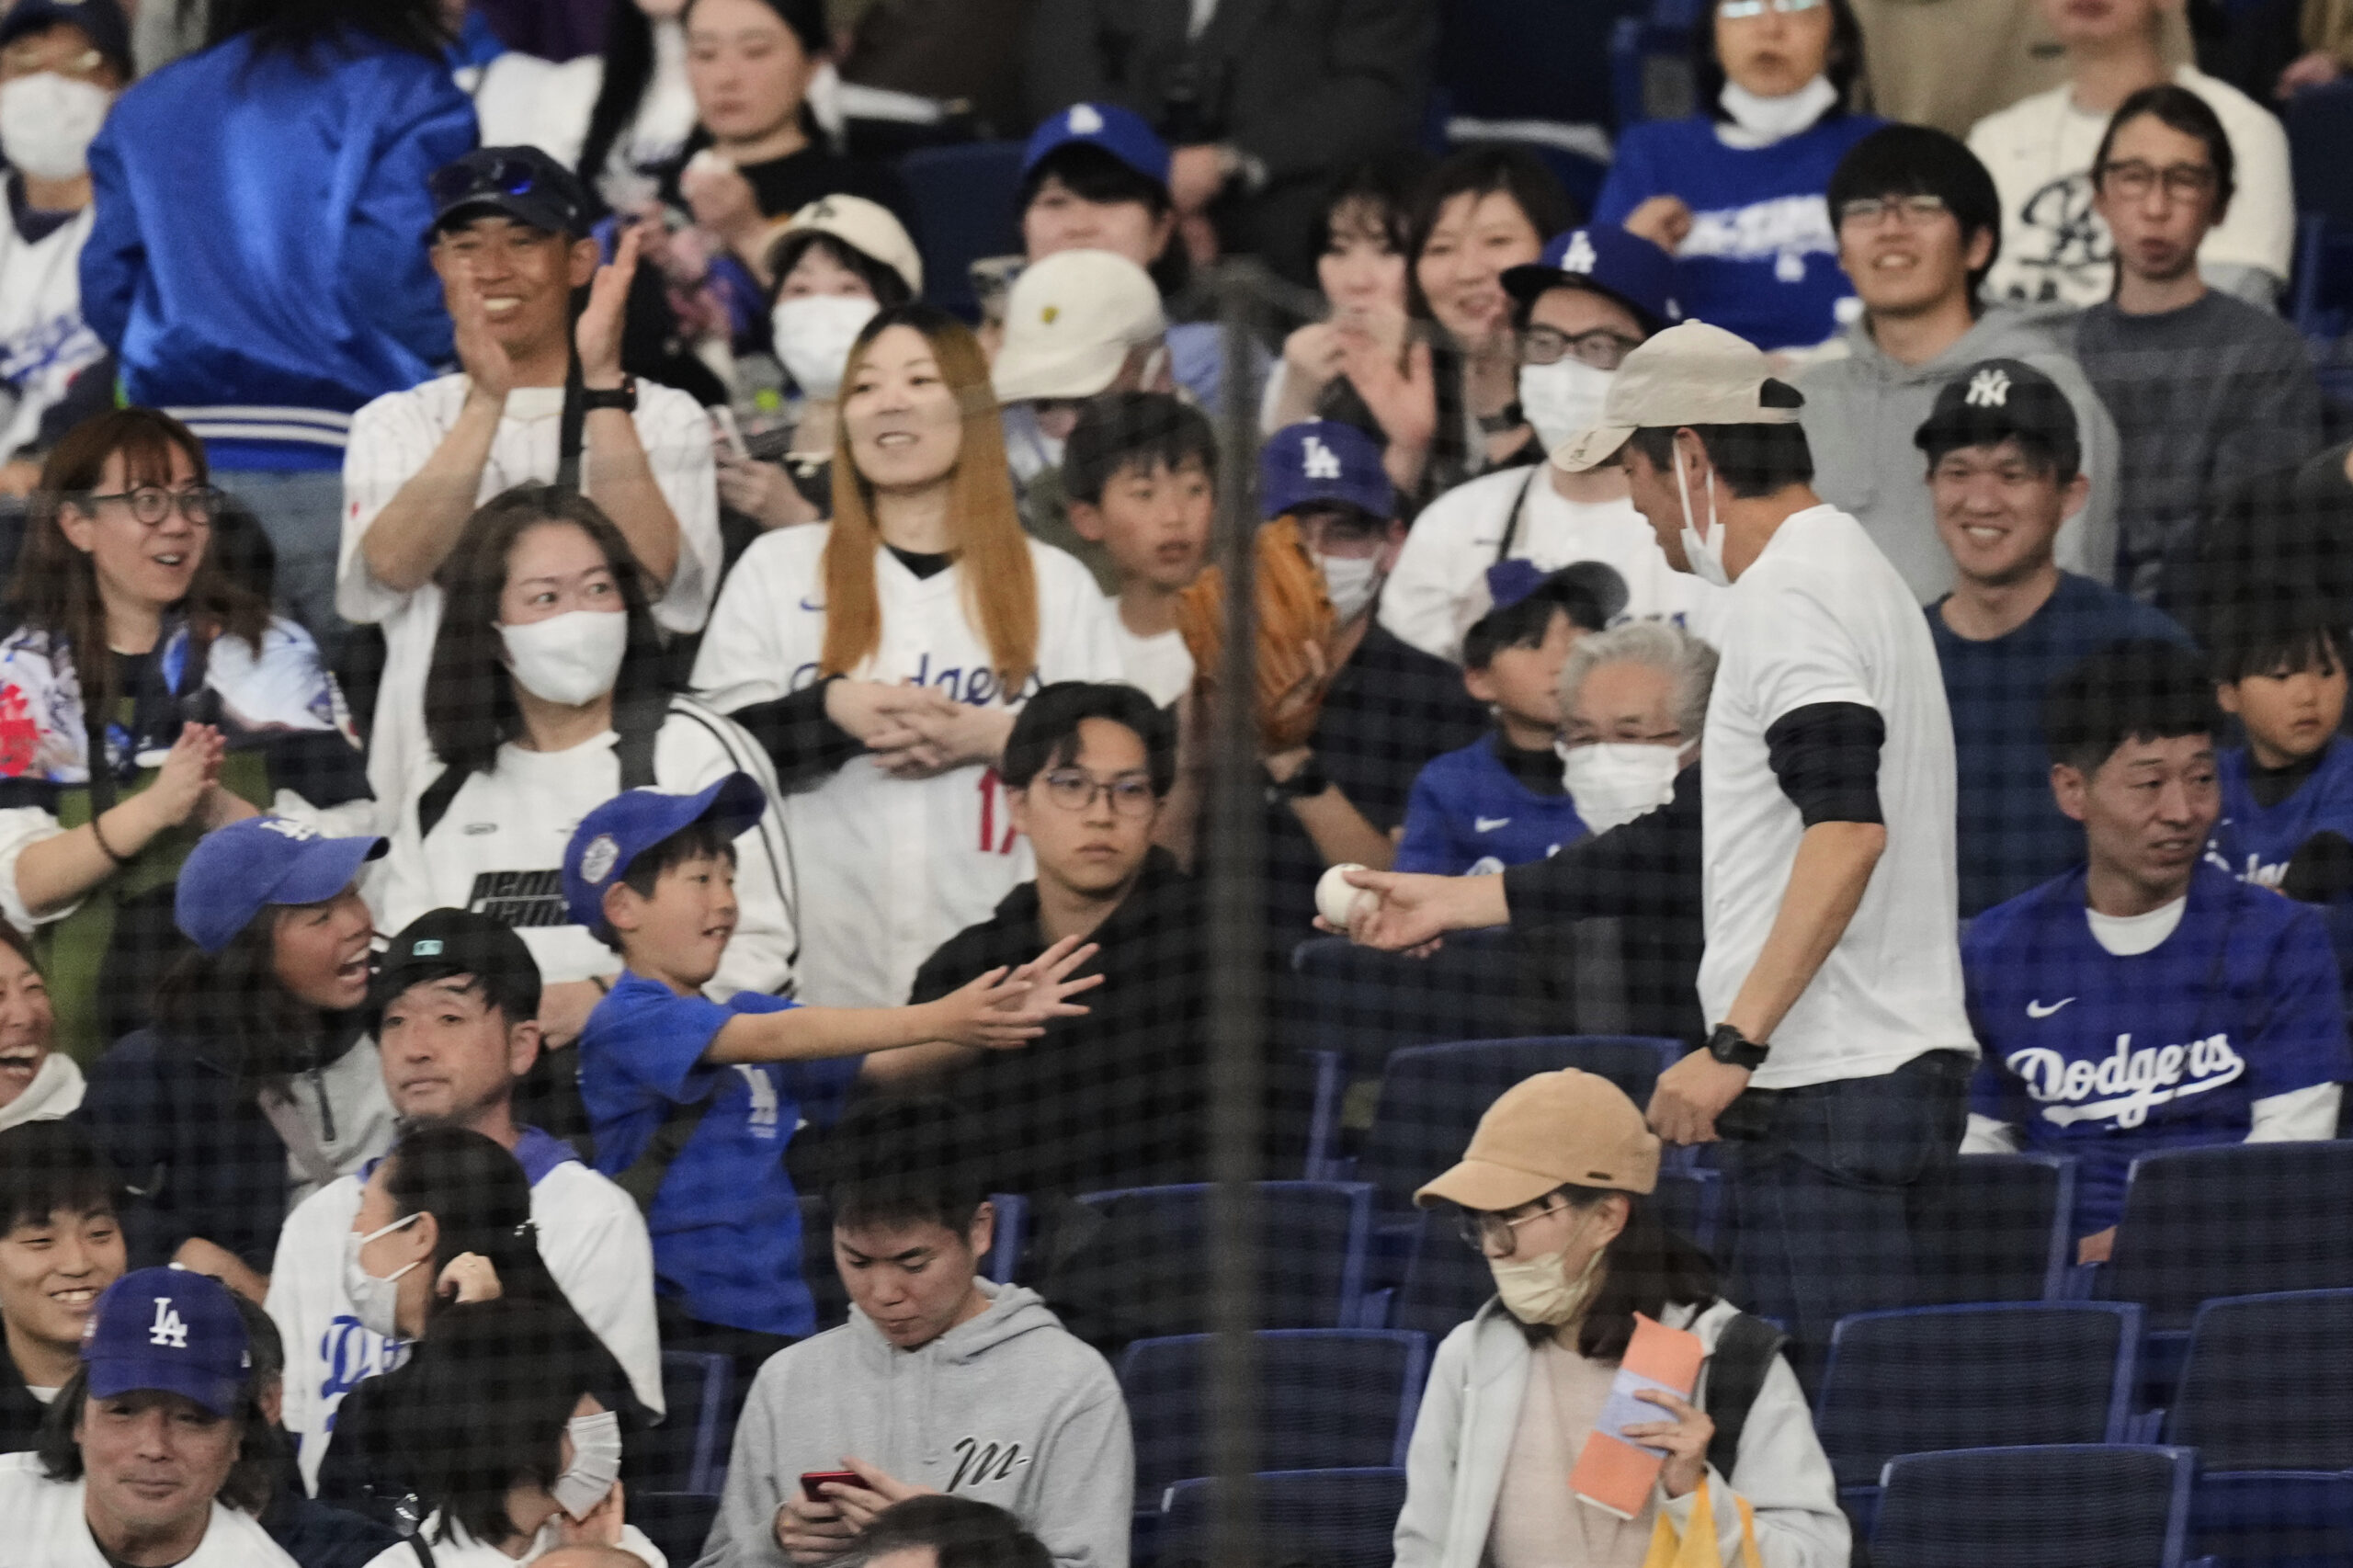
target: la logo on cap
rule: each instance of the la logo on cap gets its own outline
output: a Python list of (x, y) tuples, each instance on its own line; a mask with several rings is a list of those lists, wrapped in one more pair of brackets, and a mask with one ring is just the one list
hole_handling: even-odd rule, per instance
[(1980, 370), (1972, 377), (1964, 397), (1964, 402), (1971, 406), (1991, 408), (2006, 407), (2006, 394), (2013, 383), (2006, 371), (1997, 367)]
[(1105, 128), (1105, 122), (1099, 111), (1089, 104), (1079, 104), (1069, 110), (1066, 119), (1066, 129), (1074, 135), (1093, 135), (1100, 133)]
[(618, 859), (620, 846), (611, 835), (600, 835), (584, 848), (580, 869), (583, 881), (592, 884), (603, 882), (612, 870)]
[(1305, 478), (1320, 480), (1336, 480), (1341, 476), (1342, 467), (1337, 456), (1316, 437), (1309, 434), (1302, 439), (1302, 473)]
[(1573, 235), (1562, 263), (1562, 269), (1580, 274), (1589, 274), (1597, 263), (1597, 257), (1585, 230), (1578, 230)]
[(315, 829), (307, 824), (280, 817), (265, 817), (259, 820), (261, 827), (297, 842), (307, 841), (320, 836)]

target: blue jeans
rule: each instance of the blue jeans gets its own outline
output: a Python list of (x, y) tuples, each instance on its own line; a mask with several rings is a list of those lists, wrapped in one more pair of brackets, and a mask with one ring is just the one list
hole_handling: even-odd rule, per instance
[(349, 628), (335, 610), (335, 590), (343, 502), (342, 474), (337, 468), (308, 471), (237, 470), (215, 472), (212, 482), (242, 501), (258, 518), (275, 554), (276, 607), (305, 625), (319, 642), (324, 656), (333, 659)]
[(1915, 1223), (1952, 1170), (1964, 1130), (1972, 1060), (1955, 1051), (1931, 1051), (1878, 1077), (1840, 1080), (1782, 1092), (1764, 1138), (1723, 1144), (1733, 1232), (1731, 1275), (1733, 1298), (1747, 1311), (1783, 1321), (1792, 1336), (1788, 1355), (1810, 1395), (1816, 1387), (1834, 1324), (1845, 1313), (1913, 1304)]

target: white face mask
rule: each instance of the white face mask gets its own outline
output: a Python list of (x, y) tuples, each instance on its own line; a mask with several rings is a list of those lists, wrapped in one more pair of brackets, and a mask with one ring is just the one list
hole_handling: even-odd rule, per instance
[(1340, 557), (1318, 553), (1314, 558), (1325, 586), (1326, 594), (1340, 622), (1352, 621), (1370, 605), (1380, 587), (1382, 577), (1377, 557)]
[(421, 1216), (413, 1213), (369, 1233), (347, 1232), (344, 1264), (345, 1290), (362, 1327), (386, 1339), (401, 1338), (397, 1319), (397, 1281), (419, 1265), (415, 1259), (382, 1278), (370, 1275), (360, 1256), (361, 1249), (375, 1240), (410, 1225)]
[(1601, 834), (1642, 816), (1669, 801), (1681, 764), (1681, 750), (1676, 746), (1642, 743), (1604, 742), (1574, 746), (1556, 746), (1563, 764), (1563, 778), (1577, 814), (1592, 833)]
[[(1489, 1259), (1489, 1267), (1504, 1306), (1519, 1323), (1560, 1328), (1576, 1321), (1584, 1312), (1598, 1286), (1605, 1250), (1597, 1247), (1574, 1280), (1566, 1276), (1564, 1266), (1570, 1242), (1539, 1257), (1524, 1260)], [(1586, 1225), (1580, 1223), (1576, 1234), (1581, 1236)]]
[(1600, 369), (1569, 356), (1551, 365), (1523, 365), (1518, 371), (1518, 396), (1525, 415), (1547, 455), (1586, 430), (1599, 423), (1603, 403), (1616, 372)]
[(771, 312), (772, 336), (777, 354), (794, 383), (812, 398), (833, 399), (838, 394), (848, 355), (859, 331), (881, 309), (873, 298), (827, 295), (800, 297), (780, 301)]
[(53, 180), (72, 179), (87, 172), (86, 153), (110, 109), (114, 96), (103, 88), (51, 72), (42, 72), (0, 84), (0, 149), (12, 165), (32, 177)]
[(570, 1418), (566, 1427), (574, 1448), (574, 1460), (549, 1491), (571, 1519), (583, 1520), (608, 1495), (620, 1474), (622, 1446), (618, 1414), (608, 1411)]
[(1688, 565), (1700, 579), (1721, 587), (1730, 586), (1731, 579), (1723, 562), (1723, 532), (1717, 517), (1713, 480), (1707, 486), (1710, 518), (1708, 536), (1704, 540), (1697, 534), (1690, 503), (1687, 466), (1679, 442), (1675, 446), (1675, 464), (1684, 517), (1680, 537)]
[(1818, 74), (1797, 91), (1777, 97), (1762, 97), (1728, 80), (1719, 95), (1719, 102), (1742, 135), (1723, 138), (1732, 145), (1752, 147), (1768, 145), (1811, 129), (1837, 101), (1837, 92), (1824, 75)]
[(584, 705), (613, 690), (629, 641), (629, 616), (618, 611), (573, 610), (540, 621), (499, 627), (515, 678), (529, 692), (546, 701), (570, 706)]

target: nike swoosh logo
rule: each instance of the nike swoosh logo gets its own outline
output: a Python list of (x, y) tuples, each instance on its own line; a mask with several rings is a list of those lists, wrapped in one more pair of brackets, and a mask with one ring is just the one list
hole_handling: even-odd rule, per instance
[(802, 610), (813, 613), (824, 613), (825, 607), (822, 604), (812, 604), (804, 596), (800, 602), (800, 606)]
[(2050, 1017), (2077, 998), (2071, 996), (2046, 1006), (2030, 999), (2026, 1007), (2027, 1016), (2033, 1020)]
[(1485, 834), (1508, 824), (1511, 819), (1507, 816), (1503, 818), (1492, 818), (1480, 817), (1475, 819), (1475, 828), (1478, 833)]

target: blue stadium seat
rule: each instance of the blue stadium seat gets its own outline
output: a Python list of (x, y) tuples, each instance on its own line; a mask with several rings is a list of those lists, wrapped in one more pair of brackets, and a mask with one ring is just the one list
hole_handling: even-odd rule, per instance
[(2077, 1165), (2073, 1159), (2040, 1153), (1963, 1155), (1918, 1232), (1926, 1237), (1915, 1301), (1920, 1305), (2062, 1300), (2074, 1257), (2072, 1226)]
[[(1256, 1560), (1264, 1562), (1311, 1562), (1318, 1568), (1389, 1568), (1393, 1561), (1393, 1531), (1405, 1494), (1404, 1471), (1394, 1468), (1261, 1472), (1254, 1477)], [(1205, 1479), (1181, 1482), (1168, 1491), (1158, 1559), (1162, 1568), (1208, 1563), (1215, 1483)]]
[[(1423, 1335), (1382, 1330), (1279, 1330), (1255, 1335), (1257, 1424), (1255, 1466), (1283, 1471), (1402, 1466), (1427, 1372), (1429, 1343)], [(1137, 1511), (1160, 1513), (1165, 1492), (1176, 1482), (1203, 1476), (1213, 1468), (1208, 1415), (1213, 1336), (1205, 1335), (1137, 1340), (1121, 1356), (1117, 1370), (1135, 1436)]]
[(699, 1557), (722, 1502), (716, 1494), (649, 1492), (628, 1494), (625, 1499), (625, 1517), (645, 1534), (672, 1564), (688, 1565)]
[(1890, 1460), (1883, 1474), (1884, 1494), (1869, 1549), (1873, 1568), (1984, 1568), (2012, 1564), (2034, 1568), (2179, 1568), (2184, 1557), (2196, 1455), (2188, 1449), (2151, 1446), (2062, 1445), (1969, 1449), (1905, 1455)]
[(916, 210), (916, 239), (923, 261), (926, 300), (973, 321), (979, 307), (967, 271), (974, 259), (1019, 252), (1022, 248), (1015, 207), (1019, 188), (1023, 142), (984, 142), (919, 149), (901, 158), (898, 167)]
[(2353, 1289), (2272, 1293), (2209, 1301), (2193, 1320), (2180, 1385), (2165, 1418), (2165, 1441), (2198, 1449), (2205, 1474), (2240, 1471), (2353, 1471)]
[(642, 1475), (654, 1491), (715, 1494), (722, 1490), (731, 1438), (727, 1426), (734, 1379), (732, 1360), (722, 1354), (666, 1350), (661, 1356), (665, 1415), (662, 1424), (636, 1437)]
[(1400, 1047), (1516, 1035), (1518, 954), (1507, 929), (1452, 934), (1439, 951), (1426, 960), (1359, 947), (1341, 937), (1319, 937), (1302, 942), (1292, 952), (1293, 979), (1287, 991), (1289, 1042), (1302, 1049), (1336, 1051), (1354, 1075), (1378, 1074), (1390, 1053)]
[(2261, 1471), (2200, 1476), (2194, 1486), (2190, 1522), (2191, 1551), (2212, 1561), (2217, 1568), (2342, 1568), (2353, 1560), (2353, 1473)]
[(994, 1284), (1013, 1283), (1026, 1252), (1029, 1228), (1029, 1203), (1026, 1195), (994, 1193), (989, 1196), (995, 1214), (995, 1230), (992, 1248), (981, 1261), (981, 1273)]
[(2353, 225), (2353, 165), (2346, 157), (2347, 148), (2353, 145), (2353, 82), (2341, 82), (2296, 93), (2282, 113), (2290, 150), (2292, 185), (2299, 213), (2322, 215), (2340, 224)]

